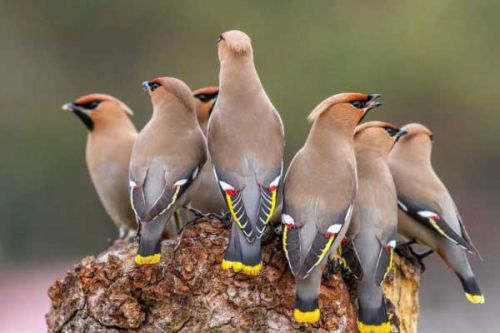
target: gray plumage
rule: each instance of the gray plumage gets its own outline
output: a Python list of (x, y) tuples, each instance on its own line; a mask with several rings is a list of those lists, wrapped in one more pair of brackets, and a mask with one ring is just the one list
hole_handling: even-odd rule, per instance
[(419, 124), (410, 124), (403, 127), (408, 133), (395, 146), (391, 152), (389, 160), (389, 165), (396, 186), (400, 210), (399, 214), (398, 231), (407, 238), (428, 246), (442, 258), (459, 277), (467, 297), (472, 303), (483, 303), (484, 300), (469, 263), (466, 252), (477, 253), (476, 249), (467, 233), (461, 217), (452, 198), (444, 185), (434, 171), (431, 164), (432, 134), (429, 129)]
[(206, 160), (206, 143), (202, 132), (197, 123), (194, 108), (194, 102), (189, 88), (182, 81), (172, 78), (158, 78), (145, 84), (150, 93), (153, 106), (153, 117), (139, 134), (133, 149), (130, 167), (130, 183), (132, 204), (141, 227), (138, 255), (136, 259), (137, 264), (158, 262), (163, 230), (165, 225), (177, 208), (182, 206), (188, 196), (185, 192), (192, 190), (196, 184), (194, 181)]
[(320, 103), (312, 112), (308, 119), (314, 123), (304, 146), (295, 156), (287, 172), (284, 184), (284, 198), (282, 222), (284, 231), (283, 238), (284, 250), (292, 271), (296, 277), (296, 303), (294, 315), (298, 322), (316, 322), (320, 316), (318, 299), (321, 277), (321, 269), (330, 251), (335, 251), (344, 236), (349, 224), (357, 188), (356, 163), (353, 142), (354, 129), (368, 110), (379, 105), (375, 100), (375, 96), (356, 93), (346, 93), (333, 96)]
[[(372, 121), (357, 127), (354, 139), (358, 176), (358, 192), (354, 206), (353, 215), (347, 235), (348, 241), (352, 243), (351, 251), (355, 251), (355, 256), (357, 260), (356, 266), (362, 267), (362, 273), (358, 278), (358, 327), (361, 333), (372, 331), (390, 333), (390, 325), (386, 311), (382, 283), (392, 267), (393, 250), (396, 244), (397, 214), (397, 199), (395, 186), (387, 162), (389, 153), (395, 141), (402, 132), (392, 124), (376, 121)], [(349, 254), (343, 251), (343, 255)]]
[[(248, 275), (257, 275), (262, 267), (260, 240), (269, 220), (262, 211), (270, 208), (268, 198), (264, 198), (262, 189), (266, 189), (267, 193), (276, 206), (278, 188), (282, 170), (282, 160), (284, 148), (284, 134), (281, 118), (264, 91), (253, 62), (253, 53), (249, 37), (240, 31), (230, 31), (222, 34), (218, 47), (220, 63), (219, 94), (208, 125), (208, 136), (209, 150), (214, 167), (214, 171), (223, 196), (231, 213), (233, 222), (230, 242), (226, 251), (223, 268), (237, 271), (241, 270)], [(274, 208), (267, 214), (272, 215)], [(262, 220), (258, 216), (265, 216)]]

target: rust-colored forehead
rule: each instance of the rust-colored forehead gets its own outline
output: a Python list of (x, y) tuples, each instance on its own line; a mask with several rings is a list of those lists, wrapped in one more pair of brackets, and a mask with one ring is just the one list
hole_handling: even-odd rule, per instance
[(355, 132), (356, 134), (370, 128), (383, 128), (381, 129), (390, 128), (396, 130), (399, 128), (395, 125), (391, 123), (383, 121), (371, 121), (362, 124), (356, 127)]
[(193, 95), (206, 94), (210, 95), (218, 93), (219, 89), (217, 86), (210, 86), (206, 87), (200, 88), (194, 91), (193, 90)]
[(358, 100), (365, 101), (369, 99), (369, 98), (368, 94), (360, 93), (353, 93), (347, 92), (349, 93), (341, 93), (333, 96), (331, 102), (332, 106), (334, 104), (343, 103), (347, 103)]
[(89, 103), (93, 101), (115, 100), (117, 99), (107, 94), (105, 94), (97, 93), (93, 93), (93, 94), (84, 95), (79, 97), (73, 102), (79, 104), (84, 104)]

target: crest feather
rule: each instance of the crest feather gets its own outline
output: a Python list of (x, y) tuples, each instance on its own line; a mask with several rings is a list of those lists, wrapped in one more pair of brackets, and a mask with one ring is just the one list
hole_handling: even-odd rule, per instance
[(251, 40), (249, 36), (243, 32), (237, 30), (227, 31), (227, 32), (223, 33), (223, 37), (227, 45), (232, 52), (238, 55), (243, 55), (252, 52), (252, 47)]

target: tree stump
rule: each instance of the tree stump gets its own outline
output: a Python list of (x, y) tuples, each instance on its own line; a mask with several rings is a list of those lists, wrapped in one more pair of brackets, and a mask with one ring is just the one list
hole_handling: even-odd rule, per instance
[[(164, 241), (162, 245), (162, 258), (158, 265), (136, 266), (133, 260), (138, 246), (135, 242), (116, 241), (109, 249), (97, 257), (87, 257), (69, 271), (63, 279), (55, 282), (49, 289), (48, 293), (52, 303), (46, 318), (49, 332), (86, 332), (107, 333), (130, 332), (309, 332), (356, 332), (356, 312), (355, 281), (348, 279), (344, 280), (340, 272), (333, 275), (324, 274), (320, 295), (321, 321), (314, 325), (300, 325), (293, 320), (294, 282), (278, 240), (263, 247), (264, 268), (260, 276), (251, 278), (242, 274), (223, 271), (220, 266), (229, 235), (229, 230), (225, 229), (221, 221), (214, 219), (202, 219), (187, 227), (178, 239)], [(393, 332), (415, 333), (418, 316), (418, 292), (420, 280), (420, 268), (395, 255), (395, 267), (384, 287), (388, 301)]]

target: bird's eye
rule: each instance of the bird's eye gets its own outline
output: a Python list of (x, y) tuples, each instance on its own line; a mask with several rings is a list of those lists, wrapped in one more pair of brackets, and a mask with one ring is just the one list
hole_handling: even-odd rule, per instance
[(210, 98), (207, 94), (199, 94), (194, 97), (198, 98), (198, 99), (203, 102), (207, 102)]
[(354, 107), (359, 108), (363, 108), (365, 106), (365, 102), (364, 101), (356, 100), (351, 102), (350, 102)]
[(393, 137), (394, 136), (398, 133), (398, 130), (393, 128), (387, 127), (385, 128), (384, 128), (389, 135), (389, 136)]
[(150, 91), (154, 91), (155, 90), (161, 86), (162, 85), (156, 82), (151, 82), (149, 83)]
[(101, 101), (97, 100), (92, 101), (87, 103), (73, 103), (76, 105), (80, 107), (88, 110), (92, 110), (97, 108), (100, 105)]
[(86, 108), (89, 109), (93, 109), (97, 108), (100, 104), (102, 102), (95, 100), (97, 101), (93, 101), (89, 103), (88, 103)]
[(218, 92), (214, 92), (216, 93), (204, 93), (196, 94), (194, 97), (198, 99), (202, 102), (205, 103), (215, 99), (218, 95)]

